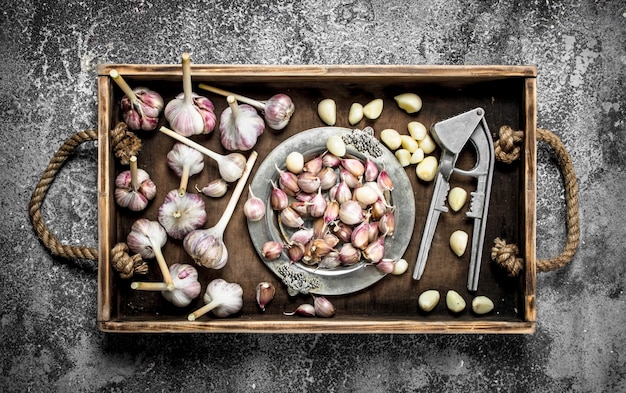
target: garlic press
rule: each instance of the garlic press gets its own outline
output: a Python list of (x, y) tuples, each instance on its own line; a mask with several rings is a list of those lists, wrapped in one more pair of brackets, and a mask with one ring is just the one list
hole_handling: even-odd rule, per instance
[[(423, 274), (431, 245), (440, 215), (447, 212), (446, 200), (450, 187), (449, 181), (452, 174), (472, 177), (477, 180), (476, 190), (470, 193), (471, 197), (469, 209), (466, 213), (466, 217), (474, 219), (471, 241), (471, 251), (467, 284), (468, 291), (477, 291), (478, 285), (487, 218), (495, 158), (493, 142), (484, 115), (484, 111), (481, 107), (474, 109), (434, 124), (431, 129), (431, 134), (434, 140), (442, 149), (432, 198), (425, 225), (412, 279), (419, 280)], [(476, 150), (476, 162), (473, 168), (469, 170), (460, 169), (455, 167), (459, 155), (469, 141)]]

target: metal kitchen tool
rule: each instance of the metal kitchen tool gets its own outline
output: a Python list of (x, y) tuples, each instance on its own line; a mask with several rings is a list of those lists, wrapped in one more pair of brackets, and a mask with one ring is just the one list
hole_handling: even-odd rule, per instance
[[(474, 220), (473, 231), (471, 241), (471, 252), (467, 286), (470, 291), (477, 291), (480, 270), (493, 172), (495, 158), (493, 143), (488, 127), (484, 118), (484, 109), (477, 108), (434, 124), (431, 130), (432, 137), (442, 149), (434, 190), (416, 262), (413, 278), (419, 281), (424, 271), (426, 262), (440, 214), (448, 211), (445, 202), (450, 188), (449, 179), (453, 173), (463, 176), (469, 176), (477, 179), (476, 191), (471, 192), (470, 208), (466, 215)], [(463, 170), (455, 167), (458, 156), (469, 140), (476, 150), (476, 164), (471, 170)]]

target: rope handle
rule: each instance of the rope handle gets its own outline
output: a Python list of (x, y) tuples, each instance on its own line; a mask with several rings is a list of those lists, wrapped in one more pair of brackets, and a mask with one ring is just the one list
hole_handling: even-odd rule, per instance
[[(99, 252), (96, 248), (64, 244), (47, 228), (41, 213), (41, 206), (54, 179), (69, 157), (81, 143), (98, 140), (98, 133), (94, 130), (89, 129), (77, 132), (67, 139), (51, 159), (47, 167), (32, 194), (29, 204), (29, 213), (32, 224), (40, 240), (50, 251), (54, 255), (70, 259), (82, 259), (97, 261)], [(130, 278), (134, 274), (147, 274), (147, 265), (138, 254), (131, 256), (125, 243), (118, 243), (113, 247), (111, 262), (115, 270), (119, 272), (122, 278)], [(131, 155), (136, 155), (141, 148), (140, 140), (133, 133), (129, 131), (124, 123), (119, 123), (111, 132), (111, 137), (116, 156), (124, 163)]]
[[(537, 260), (537, 271), (542, 272), (552, 271), (565, 266), (573, 260), (579, 245), (580, 233), (578, 198), (578, 185), (571, 158), (562, 142), (554, 133), (549, 130), (537, 128), (537, 139), (549, 145), (555, 152), (558, 164), (564, 179), (566, 210), (567, 240), (562, 252), (554, 258)], [(517, 256), (519, 250), (516, 244), (508, 244), (502, 239), (496, 237), (491, 252), (491, 258), (512, 276), (516, 276), (523, 267), (525, 261)], [(496, 158), (506, 163), (510, 163), (519, 157), (520, 147), (524, 135), (522, 131), (514, 131), (508, 126), (502, 126), (500, 130), (500, 138), (495, 143), (495, 150)]]

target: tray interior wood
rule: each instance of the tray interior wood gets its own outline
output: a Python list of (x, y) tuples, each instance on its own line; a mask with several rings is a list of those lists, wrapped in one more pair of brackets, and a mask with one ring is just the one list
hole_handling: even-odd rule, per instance
[[(496, 162), (478, 292), (472, 294), (466, 290), (469, 249), (461, 259), (453, 254), (448, 244), (449, 235), (456, 229), (462, 229), (471, 235), (473, 220), (464, 217), (467, 206), (460, 212), (441, 215), (422, 280), (414, 281), (411, 277), (434, 184), (417, 180), (414, 164), (405, 169), (413, 188), (393, 191), (415, 194), (416, 218), (412, 239), (404, 257), (409, 263), (409, 271), (401, 276), (389, 275), (371, 287), (353, 294), (329, 298), (337, 308), (336, 316), (324, 323), (332, 324), (357, 319), (379, 321), (402, 320), (418, 323), (442, 322), (447, 323), (487, 324), (491, 322), (524, 322), (530, 318), (526, 315), (527, 275), (509, 278), (490, 262), (489, 255), (493, 239), (499, 236), (520, 246), (522, 255), (525, 251), (527, 225), (525, 193), (527, 163), (525, 159), (509, 164)], [(392, 128), (407, 134), (407, 124), (415, 119), (428, 127), (433, 123), (477, 107), (483, 107), (488, 126), (495, 140), (500, 126), (506, 124), (518, 129), (527, 128), (527, 108), (526, 77), (415, 78), (384, 76), (357, 77), (351, 76), (292, 78), (285, 76), (265, 76), (242, 78), (231, 76), (214, 77), (196, 71), (193, 76), (194, 91), (212, 99), (218, 117), (227, 105), (225, 98), (199, 89), (196, 84), (203, 82), (263, 100), (282, 91), (293, 99), (297, 109), (288, 126), (279, 133), (267, 128), (254, 149), (260, 152), (255, 170), (272, 148), (298, 132), (323, 125), (317, 114), (317, 103), (324, 98), (334, 98), (337, 103), (337, 126), (350, 127), (347, 119), (349, 106), (354, 102), (366, 103), (375, 98), (384, 98), (384, 110), (377, 120), (363, 120), (354, 128), (373, 127), (377, 137), (384, 128)], [(251, 243), (242, 209), (245, 192), (223, 237), (231, 256), (222, 270), (198, 268), (203, 289), (209, 281), (218, 277), (241, 284), (244, 291), (244, 308), (229, 322), (263, 321), (269, 325), (296, 318), (282, 315), (304, 302), (312, 302), (310, 296), (289, 297), (284, 286), (261, 261)], [(178, 187), (179, 178), (167, 166), (165, 156), (176, 141), (161, 132), (137, 132), (144, 143), (139, 158), (139, 167), (148, 171), (157, 186), (157, 196), (144, 212), (133, 213), (112, 204), (108, 217), (104, 217), (114, 234), (110, 244), (100, 245), (111, 248), (114, 243), (125, 241), (131, 225), (140, 216), (156, 221), (158, 209), (166, 193)], [(110, 320), (119, 322), (184, 321), (190, 311), (202, 305), (201, 296), (186, 308), (178, 308), (165, 301), (159, 293), (130, 290), (129, 282), (112, 274), (107, 285), (111, 298)], [(495, 311), (488, 315), (478, 317), (468, 310), (459, 315), (452, 315), (445, 307), (445, 294), (450, 288), (459, 292), (469, 305), (474, 295), (486, 295), (495, 302)], [(149, 73), (124, 76), (130, 86), (146, 86), (159, 92), (167, 102), (183, 90), (179, 75), (157, 77)], [(397, 106), (392, 97), (403, 92), (416, 92), (423, 98), (423, 107), (417, 114), (409, 115)], [(255, 286), (261, 281), (269, 281), (277, 287), (276, 296), (264, 313), (258, 309), (255, 299)], [(438, 289), (443, 297), (436, 309), (427, 314), (419, 311), (417, 301), (419, 294), (428, 289)], [(169, 239), (163, 250), (167, 262), (193, 263), (182, 247), (182, 242)], [(214, 226), (230, 197), (230, 192), (220, 199), (205, 198), (208, 216), (205, 227)], [(206, 157), (204, 172), (190, 178), (189, 191), (195, 184), (202, 186), (219, 176), (215, 162)], [(123, 92), (110, 82), (110, 126), (121, 120), (119, 104)], [(219, 153), (228, 153), (221, 146), (217, 128), (212, 134), (191, 137), (196, 141)], [(475, 153), (469, 148), (461, 154), (457, 166), (470, 170), (475, 161)], [(452, 176), (451, 187), (458, 185), (470, 191), (476, 187), (472, 179)], [(125, 168), (111, 156), (108, 170), (110, 180)], [(151, 271), (145, 281), (159, 281), (161, 276), (155, 263), (151, 263)], [(205, 323), (216, 319), (212, 316), (204, 316)]]

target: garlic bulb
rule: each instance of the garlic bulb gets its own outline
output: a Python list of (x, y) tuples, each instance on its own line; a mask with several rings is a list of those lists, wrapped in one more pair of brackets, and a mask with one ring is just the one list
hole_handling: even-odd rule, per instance
[(189, 177), (201, 172), (204, 167), (204, 161), (201, 153), (195, 149), (189, 147), (182, 143), (176, 143), (166, 156), (167, 160), (167, 165), (181, 178), (179, 188), (179, 194), (181, 197), (185, 196)]
[(158, 213), (158, 220), (164, 228), (169, 236), (175, 239), (181, 239), (190, 232), (202, 226), (206, 221), (207, 216), (203, 199), (198, 194), (184, 194), (182, 197), (177, 190), (172, 190), (166, 196), (163, 203), (160, 207)]
[(222, 144), (226, 149), (231, 151), (238, 150), (246, 151), (251, 149), (256, 143), (258, 138), (264, 131), (264, 124), (263, 120), (252, 106), (245, 104), (238, 105), (236, 99), (232, 96), (228, 96), (227, 100), (229, 107), (224, 110), (221, 115), (219, 128), (220, 132), (220, 139)]
[(188, 264), (180, 264), (176, 263), (170, 266), (170, 271), (175, 288), (173, 291), (161, 291), (164, 298), (178, 307), (184, 307), (190, 304), (192, 300), (196, 298), (201, 292), (201, 285), (198, 280), (198, 272), (194, 267)]
[(117, 70), (111, 70), (109, 74), (114, 81), (122, 90), (125, 94), (121, 101), (122, 116), (127, 126), (133, 130), (140, 130), (151, 131), (157, 128), (159, 115), (164, 106), (164, 101), (160, 94), (154, 91), (144, 87), (138, 87), (132, 90)]
[(155, 197), (156, 193), (156, 187), (145, 170), (137, 168), (137, 157), (133, 155), (130, 159), (130, 170), (121, 172), (116, 178), (115, 183), (115, 200), (121, 206), (133, 211), (140, 211), (146, 208), (149, 201)]
[(167, 234), (164, 228), (156, 221), (152, 221), (142, 218), (134, 222), (127, 237), (127, 245), (132, 252), (140, 254), (145, 259), (156, 258), (168, 290), (174, 290), (174, 285), (168, 267), (161, 250), (167, 240)]
[(161, 132), (195, 149), (211, 158), (217, 162), (220, 175), (226, 182), (233, 182), (239, 179), (243, 174), (246, 164), (246, 158), (240, 153), (232, 153), (227, 155), (223, 155), (216, 153), (193, 141), (165, 127), (159, 127)]
[(200, 82), (199, 87), (206, 90), (225, 96), (233, 96), (237, 100), (246, 104), (249, 104), (262, 112), (269, 127), (276, 131), (281, 130), (287, 125), (295, 109), (293, 102), (289, 96), (285, 94), (277, 94), (264, 101), (255, 100), (247, 97), (236, 94), (217, 88), (201, 83)]
[(184, 136), (189, 136), (197, 134), (207, 134), (212, 132), (215, 126), (216, 121), (216, 117), (214, 113), (214, 106), (208, 98), (195, 94), (192, 90), (190, 58), (189, 53), (183, 53), (182, 58), (182, 66), (183, 92), (170, 101), (165, 108), (164, 114), (170, 125), (174, 130)]
[(205, 294), (203, 298), (205, 305), (187, 316), (189, 321), (193, 321), (205, 314), (212, 311), (215, 316), (223, 318), (240, 311), (243, 306), (243, 289), (239, 284), (227, 282), (219, 277), (210, 282), (207, 286)]
[(223, 241), (223, 235), (245, 186), (247, 180), (251, 172), (258, 155), (257, 151), (253, 151), (248, 159), (244, 173), (239, 180), (223, 213), (222, 216), (215, 226), (207, 229), (197, 229), (190, 232), (186, 235), (183, 241), (183, 246), (185, 250), (194, 260), (198, 264), (205, 267), (215, 269), (220, 269), (227, 263), (228, 257), (228, 251)]

